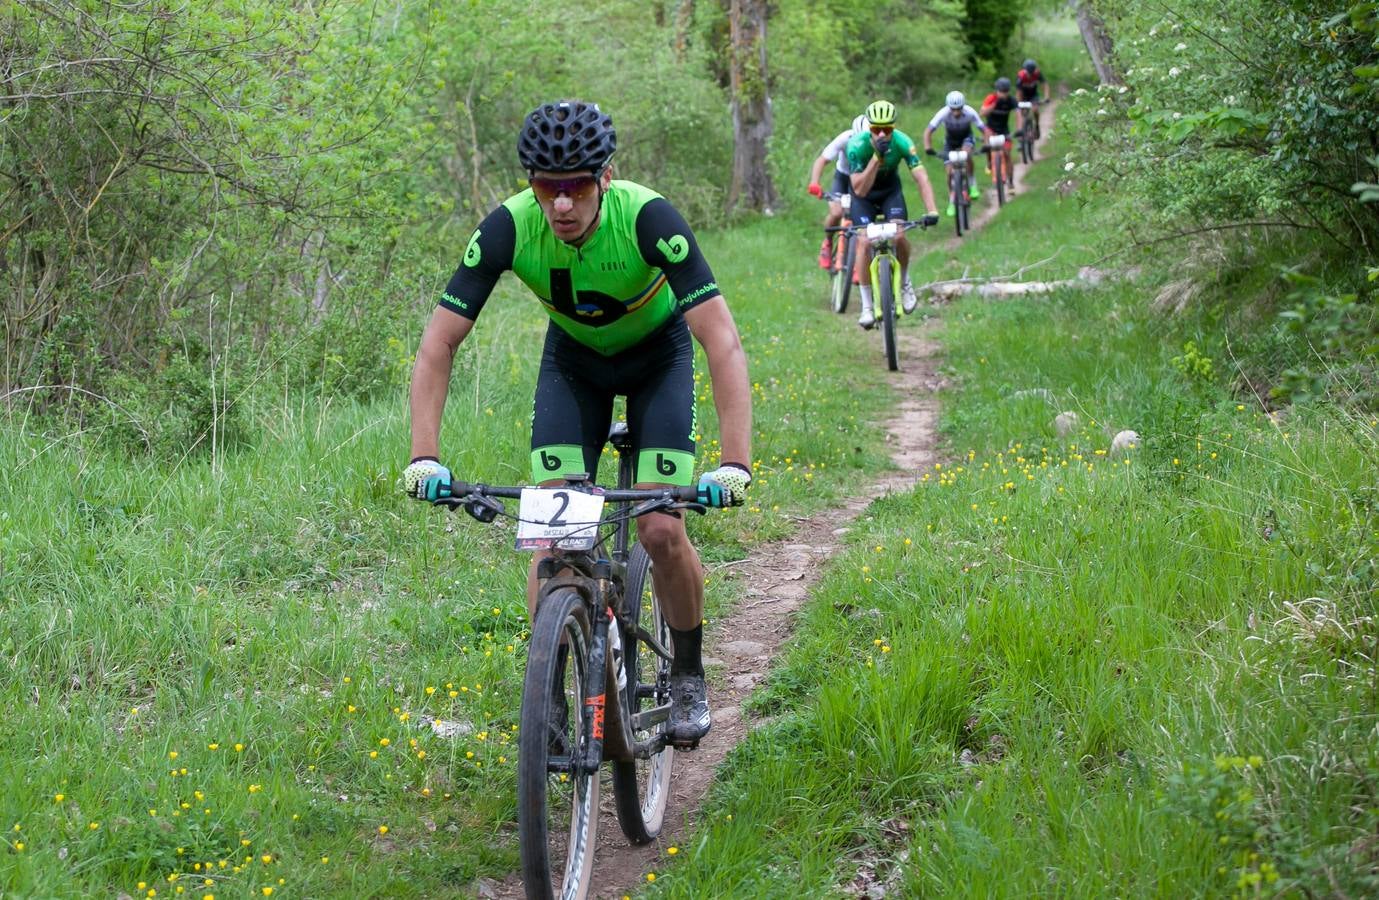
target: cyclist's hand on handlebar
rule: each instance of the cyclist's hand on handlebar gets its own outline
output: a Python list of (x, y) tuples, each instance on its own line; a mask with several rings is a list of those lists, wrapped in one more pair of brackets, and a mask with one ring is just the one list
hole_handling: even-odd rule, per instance
[(451, 496), (451, 485), (453, 478), (450, 470), (434, 459), (428, 457), (415, 459), (404, 471), (402, 477), (402, 490), (409, 496), (419, 500), (433, 502), (438, 499)]
[(937, 213), (926, 213), (921, 220), (925, 227), (932, 227), (937, 225), (939, 221), (939, 217)]
[(724, 463), (718, 468), (701, 475), (697, 486), (699, 503), (711, 507), (741, 506), (745, 501), (745, 495), (752, 478), (749, 470), (746, 466), (734, 463)]
[(810, 183), (807, 189), (809, 194), (817, 198), (822, 198), (823, 194), (823, 191), (821, 187), (818, 183)]
[(938, 155), (937, 151), (932, 147), (925, 148), (925, 153), (930, 156), (934, 156), (937, 157)]

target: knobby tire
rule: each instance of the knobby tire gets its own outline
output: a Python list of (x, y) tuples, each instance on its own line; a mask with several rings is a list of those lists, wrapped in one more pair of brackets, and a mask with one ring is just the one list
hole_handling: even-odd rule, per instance
[[(517, 782), (519, 842), (523, 880), (528, 900), (582, 900), (589, 894), (599, 811), (599, 777), (569, 772), (564, 782), (548, 770), (552, 693), (560, 677), (568, 708), (566, 746), (576, 752), (586, 743), (582, 710), (587, 672), (590, 632), (586, 608), (577, 591), (565, 589), (556, 591), (540, 601), (529, 641), (520, 715)], [(562, 870), (558, 884), (552, 885), (552, 825)], [(558, 671), (558, 650), (563, 638), (569, 647), (564, 673)], [(567, 804), (569, 819), (562, 833), (560, 819)]]
[(893, 372), (898, 370), (898, 352), (895, 335), (896, 319), (896, 308), (892, 269), (893, 259), (887, 255), (880, 255), (877, 260), (877, 276), (881, 310), (881, 319), (883, 343), (888, 369)]
[[(651, 577), (651, 559), (641, 544), (634, 544), (629, 558), (625, 595), (631, 633), (623, 636), (626, 683), (624, 690), (627, 714), (632, 715), (669, 701), (668, 681), (670, 664), (635, 636), (638, 622), (668, 650), (672, 645), (669, 627), (664, 619)], [(626, 837), (634, 844), (646, 844), (656, 839), (661, 832), (668, 799), (674, 756), (673, 748), (666, 746), (648, 760), (615, 761), (612, 765), (614, 796), (619, 823)], [(659, 723), (652, 731), (632, 732), (633, 741), (644, 740), (665, 729), (665, 723)], [(656, 696), (637, 698), (637, 688), (643, 685), (658, 688)]]
[(842, 250), (835, 250), (835, 255), (840, 255), (842, 259), (841, 265), (837, 266), (832, 274), (831, 297), (833, 311), (839, 315), (846, 311), (852, 286), (852, 278), (855, 261), (855, 238), (846, 232), (839, 232), (840, 238), (843, 242)]

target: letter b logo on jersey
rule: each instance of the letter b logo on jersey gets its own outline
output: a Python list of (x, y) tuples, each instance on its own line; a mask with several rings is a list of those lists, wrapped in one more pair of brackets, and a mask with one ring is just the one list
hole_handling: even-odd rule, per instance
[(481, 259), (481, 249), (479, 243), (482, 231), (476, 230), (467, 246), (464, 256), (464, 264), (468, 267), (473, 267), (478, 265)]
[(562, 465), (562, 461), (559, 457), (544, 450), (540, 451), (541, 464), (547, 471), (554, 472), (560, 469)]
[(658, 250), (664, 254), (668, 261), (674, 264), (681, 262), (687, 257), (689, 250), (688, 240), (683, 235), (675, 234), (668, 241), (658, 238), (656, 246)]
[(667, 458), (661, 453), (657, 453), (655, 463), (658, 474), (667, 477), (673, 476), (677, 471), (677, 464), (672, 460)]

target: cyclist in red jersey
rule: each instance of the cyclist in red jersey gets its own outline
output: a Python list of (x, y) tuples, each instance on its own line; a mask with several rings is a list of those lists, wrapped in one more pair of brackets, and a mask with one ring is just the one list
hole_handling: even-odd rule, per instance
[[(1004, 172), (1008, 181), (1012, 168), (1012, 144), (1009, 137), (1023, 127), (1023, 116), (1016, 101), (1011, 95), (1012, 84), (1009, 78), (1001, 77), (996, 80), (993, 92), (986, 97), (981, 107), (980, 114), (992, 133), (1007, 136), (1007, 141), (1002, 151), (1005, 165)], [(993, 159), (989, 152), (987, 158), (987, 174), (993, 176)], [(1009, 118), (1012, 111), (1016, 116), (1016, 128), (1012, 131)]]
[(1035, 60), (1027, 58), (1017, 75), (1015, 85), (1019, 101), (1049, 103), (1049, 88), (1046, 79)]

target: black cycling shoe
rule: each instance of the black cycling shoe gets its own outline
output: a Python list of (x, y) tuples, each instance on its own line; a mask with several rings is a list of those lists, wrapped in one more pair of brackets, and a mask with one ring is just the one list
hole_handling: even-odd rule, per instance
[(711, 728), (711, 718), (704, 675), (679, 674), (670, 676), (671, 709), (666, 727), (667, 738), (673, 746), (683, 749), (694, 749)]

